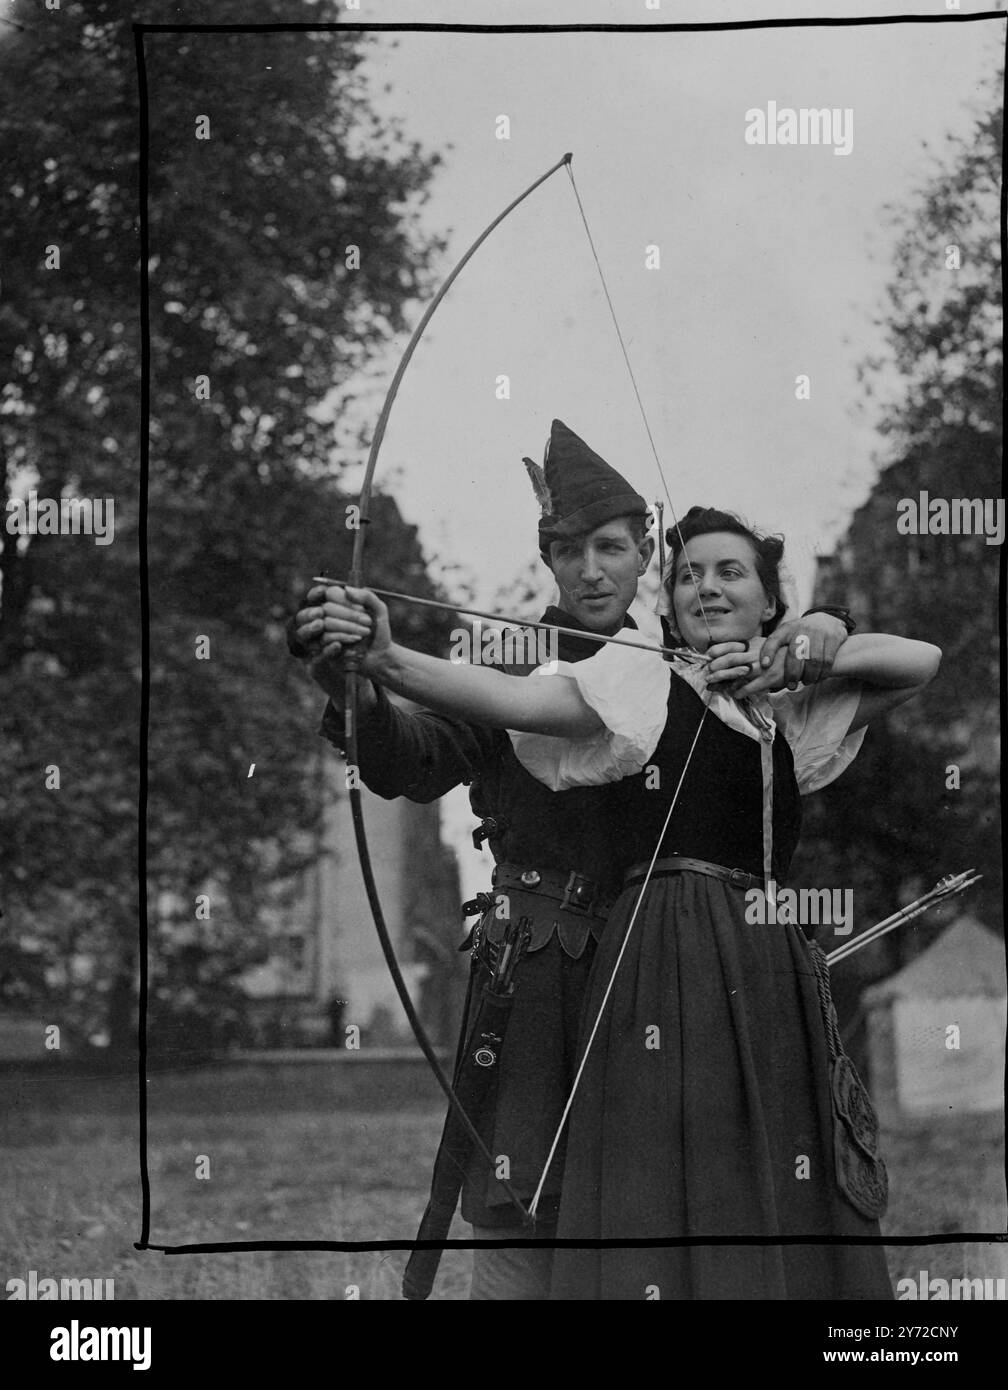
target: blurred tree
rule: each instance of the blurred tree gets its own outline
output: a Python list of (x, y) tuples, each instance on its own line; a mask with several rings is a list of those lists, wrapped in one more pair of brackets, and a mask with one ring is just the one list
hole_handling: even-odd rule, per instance
[[(890, 630), (934, 640), (945, 652), (939, 675), (923, 694), (871, 728), (862, 754), (840, 782), (806, 803), (806, 828), (794, 873), (807, 882), (853, 885), (859, 930), (931, 886), (941, 874), (976, 866), (986, 877), (956, 909), (975, 913), (995, 929), (1001, 925), (1002, 883), (999, 795), (999, 659), (998, 576), (1002, 550), (980, 536), (902, 535), (896, 531), (897, 503), (925, 491), (938, 498), (997, 498), (1001, 492), (1003, 344), (1001, 335), (1000, 204), (1002, 149), (1001, 73), (994, 76), (970, 139), (950, 142), (949, 156), (914, 206), (903, 211), (884, 320), (887, 350), (864, 364), (863, 383), (891, 445), (889, 461), (834, 555), (820, 564), (815, 601), (850, 604), (863, 630)], [(948, 918), (934, 913), (844, 965), (839, 990), (853, 996), (866, 976), (885, 975), (930, 943)]]
[[(70, 0), (0, 34), (0, 183), (7, 212), (1, 226), (0, 447), (7, 494), (113, 498), (116, 540), (101, 547), (85, 536), (0, 536), (0, 651), (4, 797), (0, 815), (7, 931), (40, 939), (52, 961), (78, 952), (96, 963), (93, 980), (67, 984), (63, 1003), (118, 1046), (132, 1046), (137, 952), (137, 806), (145, 804), (152, 963), (158, 983), (151, 1005), (171, 995), (172, 971), (192, 977), (192, 951), (169, 948), (157, 924), (194, 920), (194, 896), (213, 884), (213, 918), (197, 924), (227, 952), (226, 968), (202, 974), (226, 982), (263, 948), (256, 917), (306, 859), (304, 831), (316, 822), (319, 788), (311, 783), (312, 718), (319, 701), (286, 652), (282, 623), (318, 565), (346, 566), (351, 539), (337, 477), (360, 451), (338, 452), (320, 403), (405, 326), (404, 306), (429, 288), (429, 262), (441, 243), (420, 237), (415, 216), (437, 162), (373, 112), (362, 66), (371, 41), (355, 33), (158, 33), (143, 37), (144, 81), (140, 88), (131, 22), (164, 20), (162, 4)], [(373, 582), (429, 594), (419, 543), (393, 505), (377, 498), (370, 535)], [(141, 286), (138, 208), (145, 190), (149, 217), (150, 463), (146, 495), (140, 473)], [(336, 0), (258, 0), (256, 22), (341, 18)], [(248, 4), (217, 0), (173, 6), (172, 20), (240, 24), (250, 19)], [(150, 606), (150, 730), (140, 726), (142, 603)], [(400, 627), (425, 646), (447, 627), (412, 610)], [(142, 122), (149, 128), (148, 189), (139, 185)], [(147, 732), (150, 776), (144, 789), (137, 766)], [(47, 766), (59, 766), (59, 790), (44, 787)], [(149, 561), (149, 594), (140, 592), (142, 556)]]
[(905, 453), (915, 445), (933, 445), (960, 430), (1000, 435), (1002, 424), (1002, 346), (1000, 263), (1000, 215), (1002, 142), (1002, 73), (995, 70), (983, 91), (971, 138), (963, 140), (948, 136), (948, 156), (937, 163), (932, 178), (911, 210), (890, 210), (898, 235), (886, 306), (878, 325), (885, 329), (885, 350), (865, 360), (860, 375), (866, 398), (879, 411), (881, 431), (893, 438), (895, 449)]

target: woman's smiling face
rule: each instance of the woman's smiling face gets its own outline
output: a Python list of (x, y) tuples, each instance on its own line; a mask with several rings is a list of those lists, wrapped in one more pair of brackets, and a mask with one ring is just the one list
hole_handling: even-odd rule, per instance
[(700, 535), (690, 540), (678, 557), (672, 580), (672, 597), (674, 614), (679, 632), (687, 644), (701, 652), (714, 642), (737, 641), (749, 643), (776, 611), (776, 602), (766, 591), (757, 571), (755, 547), (747, 537), (730, 532), (719, 531)]

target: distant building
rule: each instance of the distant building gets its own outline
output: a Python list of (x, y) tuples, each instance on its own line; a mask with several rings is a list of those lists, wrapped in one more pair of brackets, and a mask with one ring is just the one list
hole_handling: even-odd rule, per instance
[[(954, 668), (960, 673), (955, 711), (932, 723), (934, 742), (949, 751), (963, 773), (972, 768), (991, 770), (1000, 760), (998, 685), (998, 627), (996, 616), (1000, 546), (988, 545), (982, 535), (902, 534), (896, 529), (902, 499), (992, 497), (1000, 491), (999, 440), (978, 435), (955, 462), (931, 447), (920, 446), (882, 469), (865, 502), (855, 511), (847, 531), (832, 554), (818, 557), (812, 605), (842, 605), (852, 610), (861, 632), (892, 631), (935, 641), (944, 648), (942, 679)], [(895, 724), (914, 715), (898, 711)]]
[[(303, 877), (301, 889), (287, 908), (269, 910), (270, 935), (275, 947), (268, 960), (240, 977), (265, 1043), (344, 1043), (348, 1026), (355, 1025), (373, 1046), (410, 1042), (412, 1035), (387, 968), (367, 900), (352, 827), (343, 759), (320, 740), (317, 775), (326, 782), (326, 805), (318, 845), (321, 855)], [(464, 990), (464, 961), (456, 949), (461, 938), (459, 875), (454, 853), (443, 840), (439, 802), (420, 804), (401, 799), (386, 801), (363, 789), (363, 809), (371, 858), (388, 929), (411, 996), (436, 1044), (452, 1044)]]
[(897, 529), (903, 499), (917, 504), (922, 494), (931, 499), (995, 497), (1000, 489), (999, 442), (991, 437), (976, 437), (969, 451), (955, 463), (931, 447), (921, 445), (883, 468), (865, 501), (854, 513), (846, 533), (832, 555), (818, 557), (814, 589), (814, 603), (847, 605), (857, 615), (861, 631), (888, 630), (933, 589), (949, 601), (949, 576), (954, 570), (956, 595), (970, 616), (996, 595), (1000, 548), (977, 535), (905, 534)]
[(948, 1116), (1003, 1107), (1006, 1016), (1005, 943), (970, 916), (960, 917), (925, 951), (904, 968), (864, 991), (863, 1000), (867, 1026), (871, 1092), (882, 1119), (890, 1121), (910, 1116)]

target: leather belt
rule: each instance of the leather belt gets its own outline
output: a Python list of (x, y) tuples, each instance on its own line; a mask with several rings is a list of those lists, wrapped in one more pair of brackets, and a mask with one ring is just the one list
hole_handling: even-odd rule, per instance
[[(754, 874), (738, 869), (730, 869), (724, 866), (688, 857), (674, 856), (657, 859), (651, 872), (652, 878), (683, 871), (700, 873), (724, 881), (737, 888), (745, 890), (755, 887), (764, 888), (764, 878), (762, 874)], [(624, 876), (624, 889), (645, 881), (648, 871), (648, 863), (641, 863), (631, 867)]]
[(561, 911), (604, 919), (615, 902), (615, 894), (605, 893), (599, 883), (573, 871), (566, 872), (547, 868), (524, 867), (506, 862), (495, 865), (491, 882), (495, 889), (532, 893), (557, 902)]
[(502, 863), (496, 866), (492, 874), (493, 892), (479, 892), (474, 899), (462, 905), (464, 916), (480, 916), (459, 950), (472, 949), (474, 961), (485, 963), (485, 952), (500, 940), (506, 925), (496, 917), (497, 899), (505, 894), (510, 900), (509, 913), (527, 916), (531, 924), (531, 937), (525, 950), (531, 954), (545, 947), (556, 934), (565, 956), (579, 960), (590, 942), (600, 939), (616, 895), (602, 892), (599, 883), (573, 871), (568, 872)]

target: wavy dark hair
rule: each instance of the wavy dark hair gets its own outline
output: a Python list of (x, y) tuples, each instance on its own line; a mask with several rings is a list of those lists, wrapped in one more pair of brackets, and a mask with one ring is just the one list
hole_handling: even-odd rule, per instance
[(764, 534), (747, 525), (738, 515), (715, 508), (693, 506), (682, 518), (678, 527), (668, 527), (665, 538), (668, 549), (668, 563), (663, 583), (671, 605), (675, 570), (685, 544), (698, 536), (718, 532), (728, 532), (743, 536), (751, 543), (755, 553), (757, 574), (767, 594), (775, 599), (777, 607), (774, 616), (762, 624), (762, 633), (766, 637), (780, 624), (788, 607), (782, 593), (781, 565), (784, 549), (783, 536)]

